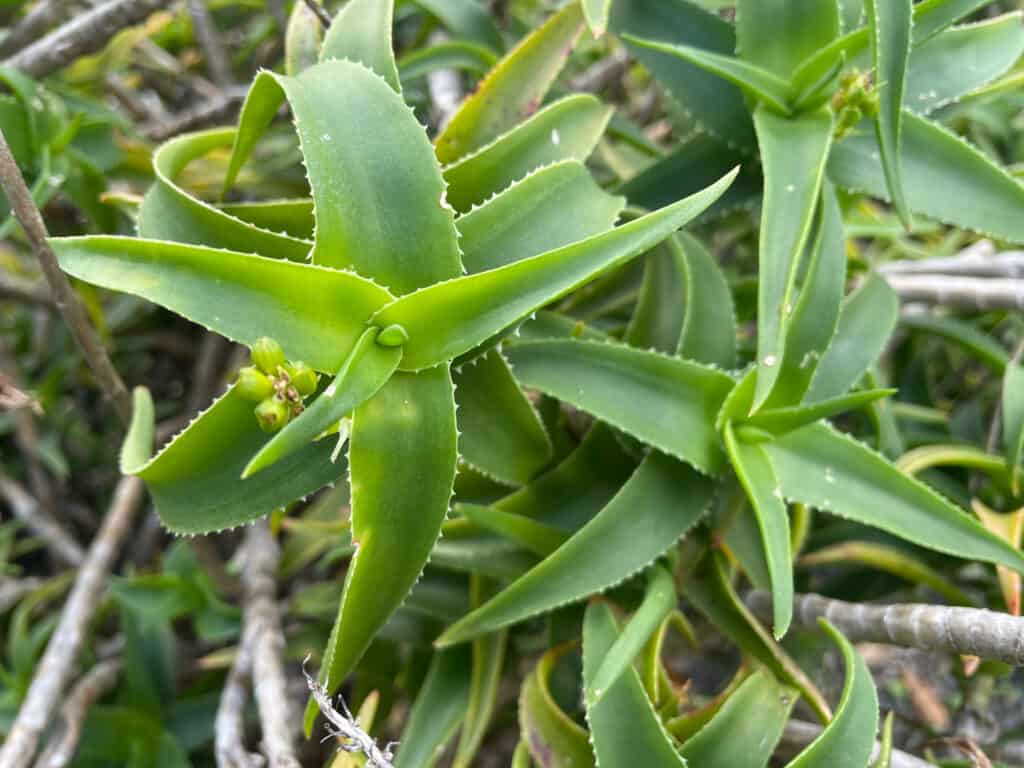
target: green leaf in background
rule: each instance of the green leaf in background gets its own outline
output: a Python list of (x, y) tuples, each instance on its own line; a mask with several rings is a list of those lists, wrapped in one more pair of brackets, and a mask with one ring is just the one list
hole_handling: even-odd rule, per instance
[(436, 642), (442, 646), (458, 643), (512, 624), (556, 607), (573, 602), (622, 582), (673, 546), (707, 511), (712, 491), (712, 485), (694, 471), (663, 455), (652, 451), (617, 495), (594, 517), (553, 554), (486, 603), (448, 628)]
[(586, 708), (591, 740), (598, 765), (604, 768), (630, 768), (639, 764), (653, 768), (686, 768), (687, 762), (679, 754), (645, 692), (635, 669), (629, 667), (607, 691), (593, 689), (595, 676), (620, 636), (611, 608), (604, 602), (593, 602), (587, 607), (583, 629), (583, 674), (585, 687), (594, 691), (597, 701), (588, 703)]
[(763, 409), (745, 422), (760, 429), (775, 435), (782, 434), (821, 420), (830, 418), (843, 412), (862, 408), (885, 397), (895, 394), (897, 389), (874, 389), (854, 392), (826, 400), (816, 400), (808, 404), (780, 409)]
[(436, 140), (437, 158), (445, 165), (487, 145), (537, 109), (563, 66), (583, 27), (583, 18), (579, 2), (573, 1), (525, 38), (491, 71), (471, 97), (467, 99)]
[(891, 200), (904, 225), (909, 229), (911, 220), (903, 189), (900, 155), (903, 102), (911, 44), (912, 0), (865, 0), (871, 34), (871, 48), (876, 80), (879, 84), (880, 95), (878, 116), (875, 122), (877, 139), (881, 152), (881, 158)]
[[(404, 599), (420, 575), (447, 512), (455, 474), (457, 433), (451, 380), (446, 365), (413, 374), (396, 373), (376, 395), (355, 410), (349, 448), (351, 475), (352, 536), (356, 551), (349, 567), (338, 615), (322, 665), (322, 681), (330, 692), (336, 689), (352, 669), (378, 631)], [(312, 724), (307, 709), (307, 728)]]
[(591, 94), (576, 94), (556, 101), (477, 151), (462, 157), (444, 169), (444, 177), (448, 185), (447, 201), (456, 211), (465, 212), (542, 166), (568, 159), (583, 161), (588, 157), (604, 131), (612, 111)]
[(960, 557), (1001, 564), (1024, 573), (1024, 555), (922, 483), (904, 474), (882, 457), (857, 441), (823, 424), (816, 424), (797, 430), (764, 444), (785, 497), (885, 531), (929, 549)]
[(622, 676), (630, 672), (634, 661), (646, 644), (676, 605), (677, 597), (672, 575), (663, 567), (656, 564), (650, 569), (643, 600), (603, 658), (597, 662), (597, 667), (584, 691), (584, 700), (595, 707)]
[(607, 29), (609, 16), (612, 0), (581, 0), (582, 8), (587, 25), (594, 38), (598, 38), (602, 36)]
[[(609, 195), (600, 188), (582, 163), (575, 160), (563, 160), (536, 170), (457, 219), (463, 263), (467, 272), (472, 274), (497, 268), (604, 232), (614, 225), (625, 204), (623, 197)], [(565, 217), (564, 210), (573, 210), (573, 216)]]
[[(1024, 189), (1018, 180), (996, 166), (974, 147), (936, 123), (908, 112), (904, 116), (901, 160), (904, 186), (911, 211), (943, 222), (1016, 243), (1024, 242), (1024, 222), (1019, 214), (1024, 202)], [(836, 145), (831, 154), (828, 169), (829, 177), (840, 187), (888, 199), (888, 192), (877, 143), (873, 135), (864, 133), (851, 136)]]
[(302, 360), (320, 372), (336, 373), (362, 334), (367, 318), (392, 298), (384, 289), (355, 274), (332, 269), (204, 247), (126, 237), (96, 236), (50, 239), (50, 243), (64, 272), (95, 285), (136, 295), (167, 308), (226, 337), (250, 346), (260, 337), (269, 336), (281, 345), (290, 360)]
[(478, 0), (413, 0), (414, 4), (432, 15), (455, 36), (473, 40), (497, 52), (503, 50), (504, 44), (500, 33), (491, 14), (486, 6)]
[(737, 324), (731, 291), (724, 275), (712, 255), (697, 238), (686, 232), (679, 232), (675, 238), (682, 250), (685, 281), (684, 319), (676, 352), (682, 358), (730, 369), (736, 366)]
[(715, 474), (723, 468), (723, 458), (714, 424), (715, 416), (734, 383), (729, 376), (713, 368), (655, 353), (606, 342), (555, 341), (521, 342), (507, 351), (514, 375), (523, 385), (537, 389), (577, 407), (706, 473)]
[(289, 75), (295, 75), (318, 62), (323, 35), (323, 25), (306, 3), (295, 3), (289, 16), (285, 34), (285, 72)]
[(471, 656), (468, 648), (455, 648), (435, 653), (425, 679), (409, 714), (394, 762), (395, 768), (429, 768), (434, 766), (454, 732), (466, 715), (470, 694)]
[(915, 45), (922, 43), (983, 6), (989, 4), (992, 0), (923, 0), (915, 4), (914, 13), (914, 41)]
[(786, 633), (792, 618), (793, 592), (792, 559), (788, 511), (769, 459), (762, 446), (755, 444), (748, 444), (737, 438), (732, 423), (727, 422), (724, 432), (725, 443), (733, 468), (745, 491), (757, 519), (765, 554), (772, 594), (774, 634), (777, 640)]
[[(312, 242), (315, 223), (312, 200), (304, 197), (304, 199), (288, 199), (231, 203), (223, 203), (217, 206), (222, 211), (265, 230), (283, 232), (295, 238)], [(308, 253), (300, 259), (293, 259), (304, 261), (308, 258)]]
[(874, 747), (878, 720), (878, 701), (873, 680), (866, 664), (842, 634), (825, 620), (821, 620), (822, 628), (839, 647), (844, 659), (846, 677), (842, 695), (834, 717), (818, 737), (793, 760), (788, 764), (786, 768), (859, 768), (868, 764)]
[(646, 254), (643, 278), (632, 315), (624, 339), (629, 345), (671, 354), (677, 348), (684, 319), (684, 301), (685, 297), (683, 253), (677, 240), (678, 233)]
[(335, 59), (348, 60), (361, 63), (383, 78), (397, 92), (402, 92), (394, 55), (392, 39), (393, 11), (393, 0), (349, 0), (335, 17), (326, 33), (320, 52), (320, 62)]
[(481, 75), (494, 66), (497, 60), (493, 53), (486, 47), (467, 41), (453, 40), (410, 51), (398, 59), (397, 64), (401, 80), (407, 82), (441, 69), (453, 69), (465, 71), (474, 75)]
[(537, 521), (529, 517), (515, 513), (505, 511), (497, 507), (482, 506), (471, 504), (458, 504), (457, 511), (480, 526), (518, 544), (541, 557), (547, 557), (560, 547), (569, 536), (560, 529)]
[(895, 293), (878, 273), (873, 273), (842, 305), (835, 333), (815, 372), (805, 399), (805, 403), (815, 403), (841, 396), (854, 386), (884, 350), (899, 317), (899, 301)]
[(1003, 440), (1006, 450), (1007, 465), (1010, 469), (1011, 487), (1014, 494), (1019, 493), (1019, 473), (1013, 470), (1019, 466), (1024, 452), (1024, 366), (1014, 362), (1007, 366), (1003, 377), (1002, 390), (1002, 418)]
[(400, 323), (408, 333), (401, 369), (412, 370), (432, 366), (466, 352), (544, 305), (578, 287), (598, 273), (618, 265), (648, 250), (702, 211), (722, 193), (735, 175), (730, 175), (698, 194), (600, 235), (492, 270), (436, 284), (402, 297), (377, 313), (371, 321), (382, 327)]
[(559, 659), (569, 650), (569, 645), (561, 645), (547, 651), (526, 678), (522, 686), (519, 701), (519, 715), (520, 729), (530, 754), (543, 765), (545, 760), (562, 768), (596, 768), (586, 731), (577, 724), (560, 708), (549, 691), (548, 680)]
[(738, 0), (736, 11), (736, 53), (743, 59), (773, 72), (783, 78), (789, 78), (797, 67), (810, 56), (831, 43), (838, 37), (840, 24), (838, 3), (834, 0)]
[(820, 110), (791, 119), (780, 116), (761, 106), (755, 112), (755, 124), (760, 145), (765, 182), (758, 251), (758, 371), (753, 409), (758, 409), (768, 400), (777, 381), (784, 352), (785, 335), (795, 299), (793, 292), (802, 257), (817, 206), (833, 132), (833, 119), (829, 110)]
[(798, 696), (797, 690), (780, 683), (770, 672), (762, 669), (749, 676), (725, 702), (706, 725), (684, 743), (680, 749), (682, 756), (690, 763), (701, 768), (766, 768)]
[(871, 768), (891, 768), (892, 762), (893, 740), (893, 722), (894, 712), (890, 711), (884, 722), (880, 747), (877, 759)]

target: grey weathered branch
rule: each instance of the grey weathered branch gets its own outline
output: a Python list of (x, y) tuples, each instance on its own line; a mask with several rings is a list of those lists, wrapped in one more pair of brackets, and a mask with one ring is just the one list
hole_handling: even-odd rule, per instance
[(252, 674), (253, 662), (252, 631), (246, 631), (241, 638), (236, 655), (223, 687), (215, 721), (215, 755), (218, 768), (261, 768), (265, 762), (262, 756), (247, 751), (244, 741), (244, 714)]
[(620, 78), (628, 69), (630, 62), (630, 58), (627, 51), (623, 48), (619, 48), (610, 55), (602, 58), (569, 81), (569, 88), (574, 91), (598, 93)]
[(257, 702), (262, 732), (262, 747), (271, 768), (299, 768), (299, 763), (295, 754), (295, 728), (298, 722), (293, 716), (287, 692), (287, 681), (283, 660), (285, 641), (279, 609), (276, 599), (276, 575), (280, 558), (280, 551), (265, 519), (256, 522), (247, 530), (245, 541), (245, 565), (242, 578), (244, 591), (245, 634), (251, 634), (254, 696)]
[(353, 715), (339, 694), (338, 701), (341, 711), (336, 710), (325, 687), (312, 676), (305, 672), (305, 663), (303, 671), (306, 678), (307, 686), (318, 706), (322, 715), (327, 719), (329, 735), (339, 739), (341, 750), (349, 753), (362, 754), (366, 759), (366, 768), (393, 768), (392, 742), (388, 744), (382, 749), (377, 745), (376, 740), (367, 733)]
[[(797, 720), (791, 720), (786, 723), (780, 743), (777, 749), (777, 754), (784, 758), (790, 758), (796, 755), (817, 738), (822, 733), (822, 727), (813, 723)], [(891, 768), (932, 768), (932, 764), (914, 756), (893, 748), (892, 753)], [(881, 746), (876, 742), (872, 755), (872, 760), (876, 760)]]
[(996, 252), (994, 245), (989, 240), (981, 240), (950, 257), (892, 261), (879, 265), (879, 271), (885, 274), (904, 274), (955, 275), (973, 277), (1004, 278), (1024, 278), (1024, 251), (1016, 251)]
[(35, 764), (35, 768), (63, 768), (70, 763), (74, 756), (83, 731), (84, 722), (93, 704), (116, 686), (122, 663), (117, 659), (109, 659), (96, 665), (80, 679), (66, 699), (61, 709), (61, 729), (59, 735), (51, 739)]
[(925, 274), (908, 274), (884, 272), (883, 276), (903, 302), (922, 302), (967, 310), (1024, 309), (1024, 279), (1002, 278), (982, 278), (951, 275)]
[(71, 566), (80, 566), (85, 559), (85, 553), (71, 535), (52, 517), (42, 509), (34, 497), (12, 478), (0, 471), (0, 496), (5, 502), (13, 516), (25, 523), (28, 528), (39, 537), (44, 546), (61, 562)]
[[(819, 618), (825, 618), (854, 642), (878, 642), (930, 650), (936, 650), (1002, 661), (1015, 666), (1024, 666), (1024, 618), (981, 609), (921, 604), (889, 604), (849, 603), (812, 594), (801, 594), (794, 598), (794, 626), (815, 627)], [(771, 618), (771, 596), (766, 592), (754, 591), (747, 598), (747, 604), (759, 618)]]
[(131, 404), (128, 390), (113, 365), (102, 343), (64, 273), (60, 269), (55, 256), (47, 241), (48, 234), (40, 212), (35, 203), (8, 146), (6, 139), (0, 130), (0, 184), (37, 257), (58, 309), (97, 379), (106, 397), (111, 399), (119, 416), (126, 422), (130, 419)]
[(0, 579), (0, 614), (5, 613), (23, 598), (43, 584), (40, 579), (33, 577), (28, 577), (21, 579), (4, 578)]
[(248, 89), (244, 86), (234, 86), (224, 90), (221, 94), (192, 108), (172, 116), (167, 120), (162, 120), (149, 123), (141, 128), (141, 132), (152, 140), (161, 141), (184, 132), (224, 120), (232, 115), (245, 98)]
[(81, 57), (102, 50), (113, 36), (122, 29), (144, 21), (150, 14), (167, 6), (166, 0), (111, 0), (79, 15), (50, 33), (40, 38), (4, 61), (5, 65), (18, 69), (35, 78), (40, 78), (60, 69)]
[(193, 29), (196, 40), (203, 54), (208, 72), (215, 83), (221, 86), (229, 86), (233, 81), (230, 60), (205, 0), (187, 0), (187, 9), (192, 22)]
[(329, 28), (332, 22), (332, 18), (330, 14), (318, 0), (304, 0), (306, 5), (317, 17), (325, 29)]
[(0, 768), (25, 768), (30, 765), (44, 730), (57, 707), (74, 669), (87, 635), (88, 626), (105, 592), (106, 579), (122, 546), (128, 535), (143, 498), (143, 485), (137, 477), (125, 477), (118, 483), (112, 503), (80, 569), (56, 628), (47, 645), (17, 716), (0, 751)]
[(39, 38), (48, 28), (64, 18), (69, 4), (64, 0), (41, 0), (24, 15), (8, 32), (0, 44), (0, 57), (6, 57), (15, 53)]

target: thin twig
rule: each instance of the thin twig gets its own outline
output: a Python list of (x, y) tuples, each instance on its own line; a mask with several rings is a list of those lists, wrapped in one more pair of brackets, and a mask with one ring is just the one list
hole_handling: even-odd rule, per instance
[(0, 57), (6, 57), (15, 53), (39, 38), (48, 28), (64, 18), (70, 4), (64, 0), (41, 0), (14, 25), (0, 43)]
[(0, 496), (6, 503), (14, 517), (24, 522), (28, 528), (38, 536), (45, 547), (62, 563), (73, 566), (80, 566), (85, 559), (85, 553), (71, 535), (55, 519), (42, 509), (34, 497), (12, 478), (0, 471)]
[(623, 48), (618, 48), (609, 56), (603, 57), (578, 75), (569, 80), (569, 88), (573, 91), (599, 93), (621, 77), (629, 69), (630, 59), (627, 51)]
[(231, 85), (234, 79), (232, 74), (230, 61), (221, 38), (205, 0), (187, 0), (187, 7), (196, 40), (203, 54), (208, 72), (215, 83), (223, 87)]
[(141, 132), (151, 140), (162, 141), (184, 132), (227, 119), (232, 115), (245, 98), (247, 91), (245, 86), (236, 86), (226, 90), (215, 98), (172, 116), (166, 121), (155, 122), (142, 126)]
[(269, 529), (268, 522), (264, 519), (256, 522), (247, 530), (245, 541), (245, 565), (242, 576), (244, 591), (245, 632), (252, 634), (253, 669), (259, 672), (254, 677), (254, 692), (258, 707), (262, 732), (262, 746), (270, 768), (298, 768), (299, 763), (295, 754), (295, 726), (298, 721), (293, 718), (287, 694), (287, 681), (283, 660), (285, 641), (276, 594), (276, 575), (280, 558), (280, 550)]
[(105, 3), (73, 19), (47, 35), (39, 39), (4, 61), (5, 65), (20, 70), (33, 77), (40, 78), (64, 67), (80, 57), (102, 50), (118, 31), (143, 21), (152, 13), (167, 6), (166, 0), (110, 0)]
[(325, 29), (330, 27), (332, 20), (330, 13), (316, 0), (304, 0), (306, 5), (317, 17)]
[[(789, 758), (794, 756), (815, 740), (822, 733), (822, 727), (813, 723), (797, 720), (789, 720), (785, 725), (780, 743), (777, 749), (777, 754), (784, 758)], [(891, 768), (932, 768), (932, 764), (914, 756), (893, 748), (891, 755)], [(881, 746), (876, 742), (872, 755), (872, 760), (876, 759)]]
[(21, 302), (45, 307), (51, 309), (55, 308), (54, 302), (44, 282), (31, 281), (20, 278), (5, 271), (0, 271), (0, 300), (8, 299)]
[(85, 641), (89, 624), (104, 594), (107, 577), (121, 547), (130, 532), (132, 523), (143, 498), (143, 484), (137, 477), (125, 477), (118, 483), (111, 506), (80, 570), (57, 625), (36, 668), (36, 672), (16, 718), (0, 751), (0, 768), (24, 768), (30, 764), (39, 744), (41, 736), (59, 702), (77, 661), (78, 655)]
[(244, 741), (244, 715), (252, 673), (253, 657), (252, 631), (245, 631), (242, 636), (231, 668), (225, 680), (215, 720), (215, 755), (218, 768), (261, 768), (265, 762), (262, 756), (247, 751)]
[(23, 579), (0, 578), (0, 615), (5, 613), (25, 597), (43, 584), (43, 580), (33, 577), (27, 577)]
[[(826, 618), (853, 642), (873, 642), (977, 656), (984, 659), (998, 660), (1014, 666), (1024, 666), (1024, 618), (982, 609), (922, 604), (881, 604), (849, 603), (812, 594), (801, 594), (794, 598), (794, 625), (811, 628), (816, 627), (819, 618)], [(771, 615), (771, 597), (767, 592), (754, 591), (747, 598), (747, 604), (757, 616), (768, 619)]]
[(953, 275), (982, 278), (1024, 278), (1024, 251), (1009, 251), (997, 253), (990, 241), (982, 240), (951, 257), (931, 258), (915, 260), (901, 260), (889, 262), (879, 265), (878, 270), (885, 274), (904, 274)]
[(1000, 278), (980, 278), (950, 275), (924, 274), (907, 274), (883, 272), (883, 276), (903, 302), (921, 302), (977, 311), (1003, 309), (1024, 310), (1024, 279)]
[(131, 408), (128, 390), (115, 369), (100, 339), (67, 279), (47, 241), (48, 234), (41, 215), (19, 170), (4, 136), (0, 130), (0, 184), (38, 259), (57, 306), (98, 381), (105, 396), (110, 398), (118, 414), (125, 422), (129, 421)]
[(114, 688), (120, 675), (121, 663), (119, 659), (109, 659), (96, 665), (80, 679), (66, 699), (61, 709), (61, 730), (59, 736), (51, 739), (35, 764), (35, 768), (63, 768), (70, 763), (75, 755), (83, 730), (85, 720), (93, 704)]

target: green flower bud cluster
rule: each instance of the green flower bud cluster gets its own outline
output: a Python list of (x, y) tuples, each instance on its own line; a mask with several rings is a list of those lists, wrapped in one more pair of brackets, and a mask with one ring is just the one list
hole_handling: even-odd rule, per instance
[(302, 361), (287, 361), (280, 345), (272, 339), (263, 337), (256, 341), (251, 350), (252, 366), (243, 367), (238, 373), (236, 388), (241, 396), (257, 404), (254, 411), (258, 424), (264, 432), (277, 432), (304, 409), (303, 400), (315, 391), (318, 381), (317, 373)]
[(839, 88), (832, 99), (832, 106), (838, 116), (834, 139), (838, 140), (844, 137), (865, 117), (873, 119), (877, 117), (879, 109), (879, 99), (877, 91), (874, 87), (869, 74), (854, 69), (844, 72), (840, 78)]

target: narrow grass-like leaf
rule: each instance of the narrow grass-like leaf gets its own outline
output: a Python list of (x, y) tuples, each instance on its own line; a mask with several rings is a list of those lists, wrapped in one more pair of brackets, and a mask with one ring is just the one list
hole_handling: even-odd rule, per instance
[(653, 451), (617, 495), (591, 520), (554, 553), (485, 604), (447, 629), (436, 642), (441, 645), (455, 644), (492, 631), (604, 590), (621, 582), (665, 552), (706, 512), (712, 493), (711, 483), (686, 466)]
[(758, 371), (753, 409), (760, 408), (769, 398), (777, 380), (784, 351), (785, 335), (794, 299), (793, 293), (801, 260), (817, 206), (832, 136), (833, 118), (829, 110), (820, 110), (789, 120), (761, 106), (755, 112), (755, 124), (760, 144), (765, 181), (759, 240), (758, 323)]
[(1024, 573), (1024, 555), (925, 485), (901, 472), (881, 456), (859, 442), (823, 424), (816, 424), (789, 433), (765, 444), (784, 496), (872, 527), (876, 527), (924, 547), (955, 556), (1000, 564)]
[(648, 250), (709, 206), (727, 187), (736, 174), (731, 174), (700, 193), (603, 234), (496, 269), (433, 285), (401, 298), (376, 314), (372, 322), (382, 327), (400, 323), (409, 334), (401, 369), (412, 370), (431, 366), (464, 353), (551, 301), (578, 287), (601, 271), (617, 266)]
[(789, 96), (789, 83), (767, 70), (738, 58), (718, 54), (690, 46), (676, 45), (636, 37), (626, 34), (623, 39), (634, 45), (675, 56), (716, 76), (738, 87), (752, 98), (770, 104), (774, 109), (786, 114), (790, 113)]
[(326, 33), (320, 52), (320, 61), (343, 59), (360, 62), (380, 76), (397, 92), (402, 92), (393, 50), (392, 33), (394, 2), (390, 0), (349, 0), (334, 18)]
[(1002, 383), (1002, 417), (1003, 439), (1006, 450), (1006, 460), (1010, 471), (1012, 492), (1019, 493), (1018, 473), (1013, 469), (1021, 464), (1022, 455), (1024, 455), (1024, 367), (1015, 362), (1007, 366)]
[(514, 485), (523, 485), (547, 464), (552, 456), (552, 445), (539, 417), (514, 378), (499, 350), (494, 349), (455, 370), (453, 378), (456, 388), (456, 402), (459, 409), (458, 420), (461, 434), (460, 451), (462, 458), (481, 471), (501, 481)]
[[(1024, 220), (1019, 214), (1024, 204), (1024, 188), (1019, 181), (995, 165), (975, 148), (936, 123), (908, 112), (904, 115), (901, 159), (904, 185), (908, 203), (912, 211), (944, 222), (1017, 243), (1024, 242)], [(828, 170), (830, 178), (839, 186), (887, 199), (888, 193), (876, 138), (869, 134), (856, 134), (837, 144), (831, 153)]]
[(893, 722), (894, 712), (890, 710), (884, 722), (880, 747), (876, 761), (873, 763), (872, 768), (891, 768), (892, 764), (893, 738)]
[(599, 187), (583, 164), (575, 160), (564, 160), (536, 171), (457, 219), (463, 263), (467, 272), (471, 274), (495, 268), (549, 251), (606, 231), (614, 225), (625, 204), (623, 197), (609, 195)]
[(324, 684), (333, 692), (353, 668), (379, 629), (404, 599), (419, 576), (440, 531), (451, 497), (456, 461), (456, 426), (452, 384), (446, 365), (413, 374), (396, 373), (376, 395), (355, 410), (350, 441), (352, 536), (357, 549), (349, 567), (337, 619), (324, 656)]
[(900, 326), (914, 332), (935, 335), (961, 347), (971, 355), (998, 375), (1002, 375), (1010, 361), (1010, 356), (999, 342), (968, 323), (951, 317), (943, 317), (927, 315), (905, 315), (899, 318)]
[(575, 406), (706, 473), (717, 473), (723, 466), (723, 457), (714, 425), (715, 417), (735, 383), (729, 376), (713, 368), (621, 345), (599, 342), (554, 340), (522, 343), (511, 348), (508, 353), (516, 378), (526, 386), (535, 388)]
[(840, 21), (838, 3), (834, 0), (738, 0), (736, 10), (737, 43), (736, 54), (745, 60), (771, 71), (782, 78), (788, 78), (801, 63), (839, 36)]
[(686, 232), (680, 232), (675, 238), (682, 248), (685, 279), (685, 299), (684, 320), (676, 352), (682, 358), (730, 369), (736, 365), (737, 326), (731, 291), (724, 275), (712, 255), (697, 238)]
[(548, 105), (530, 118), (472, 154), (466, 155), (444, 169), (444, 177), (448, 185), (447, 202), (459, 212), (465, 212), (538, 168), (565, 159), (585, 160), (603, 133), (612, 111), (591, 94), (575, 94)]
[(490, 49), (472, 42), (461, 40), (452, 40), (410, 51), (397, 60), (400, 79), (407, 81), (423, 76), (440, 69), (453, 69), (466, 71), (475, 74), (482, 74), (494, 66), (497, 60)]
[(586, 688), (594, 691), (596, 698), (587, 703), (586, 713), (597, 764), (603, 768), (631, 768), (639, 764), (653, 768), (686, 768), (687, 762), (680, 755), (647, 696), (635, 670), (630, 666), (607, 691), (594, 689), (597, 672), (620, 636), (611, 607), (603, 602), (592, 602), (585, 613), (583, 629), (583, 677)]
[(303, 261), (307, 260), (311, 246), (309, 241), (267, 230), (259, 224), (237, 217), (227, 210), (217, 208), (190, 195), (176, 183), (175, 179), (189, 163), (213, 150), (230, 146), (237, 133), (232, 129), (215, 129), (177, 137), (163, 144), (153, 155), (155, 182), (144, 197), (137, 219), (138, 234), (143, 238), (172, 241), (258, 254), (267, 257)]
[(379, 331), (372, 328), (364, 332), (332, 382), (300, 415), (292, 420), (280, 431), (251, 459), (242, 474), (243, 479), (263, 470), (315, 440), (318, 436), (375, 394), (386, 382), (396, 368), (401, 357), (401, 348), (382, 346), (375, 341)]
[(586, 22), (589, 29), (594, 38), (599, 38), (607, 31), (609, 13), (611, 8), (612, 0), (581, 0), (581, 4)]
[(522, 686), (519, 701), (519, 721), (522, 740), (527, 746), (531, 755), (543, 765), (556, 765), (560, 768), (595, 768), (594, 758), (589, 744), (587, 731), (574, 722), (558, 705), (548, 688), (548, 680), (557, 662), (570, 649), (570, 645), (562, 645), (547, 651), (527, 677)]
[(782, 434), (821, 420), (830, 418), (846, 411), (859, 409), (869, 404), (896, 393), (896, 389), (873, 389), (850, 393), (825, 400), (814, 400), (810, 404), (776, 409), (763, 409), (749, 419), (747, 423), (773, 434)]
[(429, 768), (435, 764), (455, 730), (466, 715), (470, 693), (471, 658), (468, 648), (456, 648), (435, 653), (425, 679), (409, 714), (394, 762), (395, 768)]
[(302, 360), (321, 372), (336, 373), (365, 329), (367, 319), (391, 298), (384, 289), (353, 273), (205, 247), (124, 237), (100, 236), (51, 239), (50, 243), (64, 271), (94, 285), (140, 296), (234, 340), (251, 346), (261, 336), (270, 336), (279, 342), (290, 360)]
[(822, 628), (839, 647), (844, 659), (846, 674), (843, 692), (834, 717), (818, 737), (793, 760), (788, 764), (786, 768), (860, 768), (869, 762), (874, 746), (878, 720), (878, 700), (871, 674), (863, 660), (841, 633), (825, 620), (821, 620)]
[(438, 19), (453, 36), (473, 40), (495, 51), (503, 51), (504, 43), (489, 8), (478, 0), (412, 0), (414, 4)]
[(480, 526), (514, 542), (541, 557), (548, 557), (568, 539), (569, 535), (560, 529), (537, 521), (522, 515), (505, 511), (497, 507), (488, 507), (470, 504), (459, 504), (456, 510)]
[(877, 139), (881, 152), (881, 159), (891, 200), (896, 211), (907, 228), (912, 224), (903, 188), (900, 155), (903, 102), (911, 44), (912, 0), (867, 0), (866, 5), (871, 35), (871, 46), (874, 69), (880, 92), (878, 117), (875, 122)]
[(563, 66), (583, 27), (582, 11), (578, 2), (572, 2), (524, 39), (498, 63), (471, 97), (467, 99), (436, 140), (436, 155), (442, 163), (450, 163), (490, 143), (537, 109)]
[(725, 701), (708, 723), (682, 745), (680, 752), (686, 760), (696, 767), (705, 768), (764, 768), (769, 762), (773, 752), (782, 735), (783, 729), (798, 696), (797, 690), (780, 683), (770, 672), (762, 669), (750, 676)]
[(883, 351), (898, 319), (899, 301), (895, 293), (878, 273), (874, 273), (843, 303), (834, 337), (816, 369), (815, 374), (805, 398), (805, 403), (815, 403), (840, 397), (856, 384)]
[(724, 438), (731, 463), (755, 513), (761, 534), (772, 592), (774, 636), (778, 639), (785, 634), (792, 619), (793, 589), (792, 560), (788, 512), (770, 462), (762, 446), (755, 444), (747, 444), (737, 439), (732, 423), (728, 422), (725, 427)]
[(623, 675), (631, 671), (634, 661), (649, 640), (676, 605), (677, 597), (672, 575), (663, 567), (656, 564), (650, 569), (643, 601), (629, 620), (604, 657), (597, 662), (597, 667), (584, 692), (584, 699), (591, 707), (597, 705)]
[(239, 476), (249, 459), (267, 440), (253, 413), (253, 404), (231, 388), (151, 459), (154, 429), (152, 404), (146, 391), (136, 391), (133, 419), (121, 456), (121, 472), (140, 476), (146, 482), (163, 525), (177, 533), (206, 533), (236, 526), (253, 520), (341, 478), (345, 470), (344, 461), (336, 465), (330, 461), (331, 446), (324, 444), (309, 445), (287, 457), (256, 477), (240, 481)]

